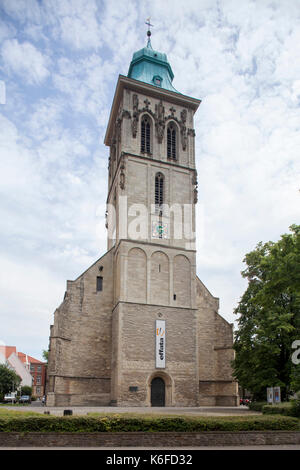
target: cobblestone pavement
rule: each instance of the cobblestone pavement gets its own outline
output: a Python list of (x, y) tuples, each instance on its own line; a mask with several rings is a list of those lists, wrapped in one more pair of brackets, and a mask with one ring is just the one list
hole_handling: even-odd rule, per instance
[(17, 411), (32, 411), (44, 414), (44, 412), (50, 412), (50, 414), (59, 416), (63, 415), (65, 409), (72, 410), (73, 415), (85, 415), (92, 412), (105, 413), (115, 413), (119, 414), (126, 413), (144, 413), (177, 415), (208, 416), (232, 416), (259, 415), (262, 413), (251, 411), (246, 406), (230, 407), (195, 407), (191, 408), (181, 407), (100, 407), (102, 406), (94, 407), (73, 406), (57, 407), (51, 407), (43, 406), (38, 403), (34, 403), (29, 406), (1, 406), (1, 408), (13, 409)]

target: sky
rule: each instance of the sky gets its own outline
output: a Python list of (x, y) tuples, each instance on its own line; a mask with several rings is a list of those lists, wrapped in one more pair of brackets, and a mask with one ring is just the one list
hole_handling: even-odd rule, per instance
[(241, 274), (244, 256), (260, 242), (275, 241), (295, 223), (299, 223), (300, 187), (300, 0), (294, 0), (128, 0), (0, 0), (0, 265), (0, 343), (16, 346), (18, 350), (40, 359), (49, 342), (49, 329), (55, 308), (62, 302), (67, 280), (74, 280), (106, 251), (105, 207), (107, 188), (108, 149), (103, 142), (118, 75), (127, 75), (133, 53), (147, 44), (145, 20), (151, 16), (153, 49), (166, 53), (174, 74), (173, 85), (179, 92), (203, 100), (195, 116), (196, 144), (196, 162), (198, 174), (197, 235), (197, 274), (212, 294), (220, 299), (220, 314), (231, 323), (238, 319), (233, 312), (247, 285)]

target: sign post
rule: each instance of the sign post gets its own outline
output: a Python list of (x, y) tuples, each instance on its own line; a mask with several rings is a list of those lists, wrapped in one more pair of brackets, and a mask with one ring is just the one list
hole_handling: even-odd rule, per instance
[(281, 403), (281, 396), (280, 387), (274, 387), (274, 403)]
[(267, 402), (270, 404), (277, 403), (281, 403), (281, 394), (280, 387), (271, 387), (267, 388)]
[(269, 404), (273, 404), (273, 387), (269, 387), (268, 389), (267, 387), (267, 401)]

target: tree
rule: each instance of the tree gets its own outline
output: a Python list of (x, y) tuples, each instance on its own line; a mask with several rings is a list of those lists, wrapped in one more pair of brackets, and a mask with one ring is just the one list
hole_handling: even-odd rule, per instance
[(0, 364), (0, 400), (2, 401), (4, 397), (4, 395), (9, 393), (16, 389), (20, 385), (21, 379), (14, 371), (5, 364)]
[(237, 354), (233, 363), (234, 376), (242, 387), (251, 391), (256, 399), (266, 399), (266, 387), (275, 386), (281, 386), (283, 399), (292, 391), (297, 391), (299, 374), (297, 367), (292, 362), (291, 357), (293, 352), (291, 347), (294, 340), (300, 340), (300, 226), (292, 225), (290, 229), (291, 233), (282, 235), (278, 242), (259, 243), (256, 249), (246, 255), (244, 261), (248, 267), (242, 272), (242, 276), (248, 280), (248, 286), (234, 313), (239, 314), (238, 329), (235, 335), (234, 348)]
[(32, 387), (28, 386), (24, 386), (22, 387), (21, 388), (21, 396), (23, 395), (27, 395), (31, 396), (32, 394)]
[(45, 361), (48, 362), (49, 351), (45, 350), (44, 349), (42, 354)]

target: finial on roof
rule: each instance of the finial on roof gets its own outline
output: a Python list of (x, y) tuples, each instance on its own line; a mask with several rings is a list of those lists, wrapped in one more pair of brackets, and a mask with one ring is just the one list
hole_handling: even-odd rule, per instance
[(150, 22), (150, 17), (146, 20), (145, 24), (148, 25), (148, 29), (147, 33), (148, 39), (147, 43), (147, 47), (152, 49), (151, 41), (150, 39), (151, 35), (151, 31), (150, 29), (151, 25), (153, 28), (153, 26)]

